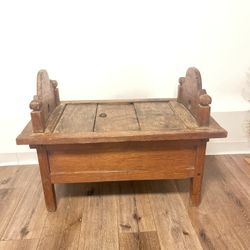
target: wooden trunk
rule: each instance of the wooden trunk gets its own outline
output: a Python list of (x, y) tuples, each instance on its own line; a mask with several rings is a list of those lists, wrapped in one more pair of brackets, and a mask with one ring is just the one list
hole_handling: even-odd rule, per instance
[(31, 148), (36, 148), (38, 157), (46, 204), (49, 211), (56, 211), (56, 201), (54, 187), (54, 183), (66, 183), (89, 182), (134, 180), (175, 179), (191, 178), (191, 199), (194, 205), (198, 205), (200, 201), (201, 188), (205, 155), (206, 143), (210, 138), (225, 137), (228, 133), (216, 123), (210, 116), (210, 107), (211, 99), (201, 87), (201, 78), (198, 70), (190, 67), (185, 78), (180, 78), (178, 99), (117, 100), (109, 101), (74, 101), (60, 102), (56, 81), (49, 80), (46, 70), (38, 73), (38, 92), (29, 106), (33, 109), (31, 114), (32, 120), (17, 138), (17, 144), (29, 144)]

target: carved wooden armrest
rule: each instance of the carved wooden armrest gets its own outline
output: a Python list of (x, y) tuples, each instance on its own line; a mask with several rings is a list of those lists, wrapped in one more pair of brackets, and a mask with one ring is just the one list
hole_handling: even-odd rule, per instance
[(57, 87), (57, 81), (53, 80), (50, 80), (47, 71), (43, 70), (38, 71), (37, 80), (37, 95), (35, 95), (33, 99), (30, 103), (30, 109), (32, 109), (31, 116), (32, 125), (34, 134), (35, 133), (43, 133), (46, 127), (47, 122), (48, 118), (55, 108), (60, 104), (59, 91)]
[(212, 98), (207, 94), (205, 89), (202, 89), (202, 83), (201, 76), (199, 70), (193, 67), (187, 70), (186, 75), (185, 77), (181, 77), (179, 80), (178, 95), (177, 101), (183, 104), (190, 112), (195, 118), (199, 126), (207, 126), (209, 125), (210, 115), (210, 105), (212, 101)]

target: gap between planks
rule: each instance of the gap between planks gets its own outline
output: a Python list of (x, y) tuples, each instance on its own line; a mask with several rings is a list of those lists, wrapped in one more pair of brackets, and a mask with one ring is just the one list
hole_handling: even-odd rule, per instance
[(97, 113), (99, 104), (97, 103), (96, 105), (95, 116), (93, 124), (92, 132), (94, 132), (95, 128), (96, 120)]
[(137, 121), (139, 130), (138, 128), (138, 130), (141, 131), (141, 126), (138, 116), (137, 111), (135, 105), (135, 103), (132, 103), (132, 104), (134, 108), (135, 114)]

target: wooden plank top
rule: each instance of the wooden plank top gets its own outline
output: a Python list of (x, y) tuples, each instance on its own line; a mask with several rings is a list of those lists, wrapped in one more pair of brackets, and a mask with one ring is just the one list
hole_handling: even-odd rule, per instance
[(173, 99), (148, 99), (146, 100), (95, 101), (73, 101), (63, 102), (54, 110), (50, 116), (44, 133), (33, 133), (31, 123), (28, 123), (24, 130), (17, 138), (17, 144), (41, 145), (44, 144), (78, 144), (107, 142), (136, 141), (167, 140), (178, 140), (205, 139), (223, 137), (227, 137), (227, 132), (222, 128), (211, 118), (209, 127), (199, 127), (196, 120), (185, 106)]
[(62, 112), (61, 116), (58, 121), (55, 128), (52, 132), (55, 133), (60, 133), (67, 134), (85, 132), (92, 132), (94, 127), (94, 123), (96, 115), (96, 104), (67, 104), (69, 105), (65, 105), (64, 111)]
[(134, 103), (135, 108), (139, 123), (142, 130), (147, 131), (162, 131), (170, 129), (176, 129), (178, 130), (186, 128), (186, 127), (180, 119), (175, 113), (170, 104), (170, 102), (141, 102), (137, 103)]
[(99, 103), (101, 104), (97, 104), (97, 108), (96, 119), (94, 127), (94, 132), (104, 132), (125, 131), (137, 131), (139, 130), (139, 126), (136, 115), (135, 110), (133, 103), (126, 103), (118, 104), (120, 103), (111, 104)]

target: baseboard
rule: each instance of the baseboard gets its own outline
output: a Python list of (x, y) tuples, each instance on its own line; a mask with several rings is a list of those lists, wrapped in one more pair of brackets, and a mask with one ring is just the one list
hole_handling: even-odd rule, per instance
[(36, 152), (19, 152), (15, 153), (1, 153), (0, 156), (0, 166), (7, 166), (24, 165), (31, 165), (38, 164), (38, 162)]
[(212, 113), (212, 115), (220, 125), (228, 131), (228, 135), (227, 138), (213, 139), (210, 140), (207, 146), (207, 154), (211, 155), (222, 154), (249, 154), (250, 152), (250, 111), (234, 111), (232, 112), (218, 112)]
[(250, 154), (250, 141), (215, 141), (211, 140), (213, 141), (208, 142), (207, 147), (206, 154), (209, 155), (231, 154)]

